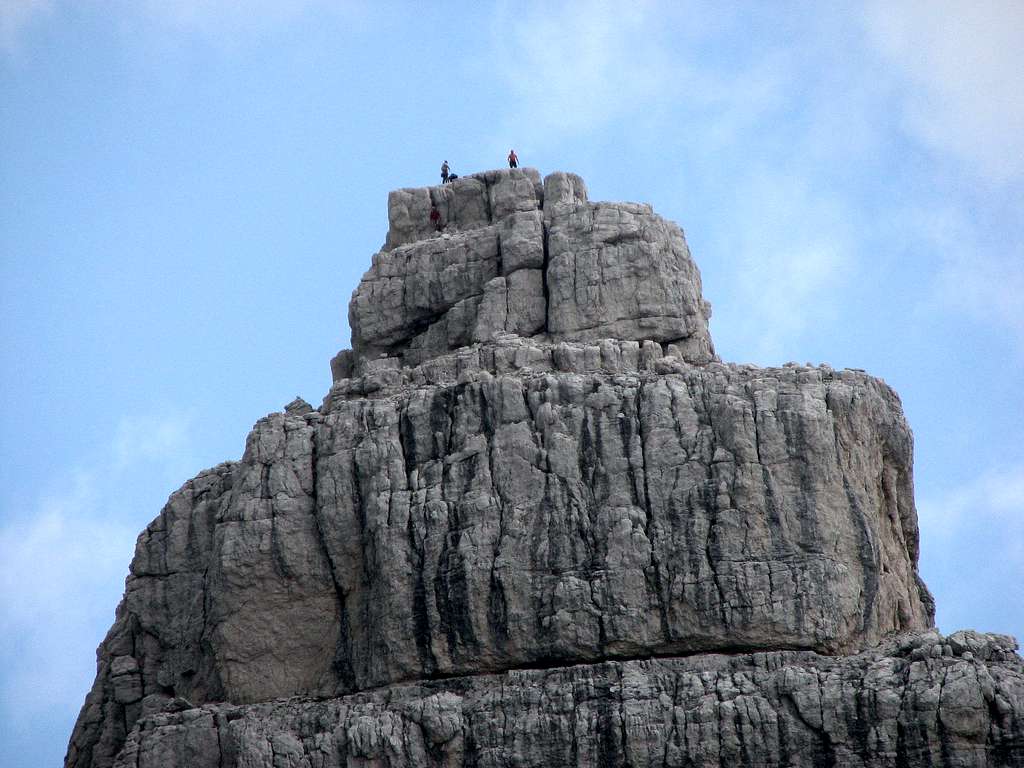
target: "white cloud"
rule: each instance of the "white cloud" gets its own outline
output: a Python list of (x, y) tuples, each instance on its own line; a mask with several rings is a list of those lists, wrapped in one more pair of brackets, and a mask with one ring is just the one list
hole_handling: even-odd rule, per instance
[[(915, 140), (967, 165), (976, 177), (1006, 181), (1024, 173), (1024, 93), (1017, 76), (1019, 50), (1024, 50), (1024, 4), (1022, 3), (875, 3), (863, 15), (868, 37), (859, 34), (861, 14), (825, 9), (809, 18), (779, 13), (777, 31), (767, 30), (726, 58), (713, 54), (722, 42), (750, 33), (763, 17), (692, 5), (680, 11), (655, 2), (626, 6), (598, 1), (561, 6), (516, 5), (499, 16), (493, 35), (497, 73), (510, 94), (509, 119), (516, 134), (536, 142), (601, 133), (614, 121), (630, 122), (621, 139), (639, 154), (644, 140), (672, 145), (665, 152), (665, 174), (676, 173), (684, 163), (704, 179), (727, 178), (735, 196), (730, 222), (711, 235), (718, 248), (696, 256), (732, 266), (728, 299), (716, 299), (715, 332), (734, 331), (735, 338), (758, 339), (751, 353), (762, 361), (790, 355), (801, 334), (830, 317), (842, 303), (841, 287), (872, 250), (866, 245), (883, 226), (904, 233), (898, 212), (871, 207), (885, 198), (875, 174), (887, 172), (878, 161), (902, 151), (892, 125), (902, 122)], [(1024, 253), (979, 238), (967, 195), (951, 193), (944, 216), (963, 230), (954, 238), (935, 239), (950, 226), (934, 221), (914, 231), (907, 245), (921, 261), (919, 289), (947, 311), (964, 312), (1024, 337)], [(682, 181), (677, 193), (682, 199), (694, 194)], [(896, 163), (892, 173), (913, 173)]]
[(778, 362), (781, 355), (789, 359), (796, 356), (794, 341), (815, 320), (831, 319), (834, 309), (835, 292), (844, 271), (848, 266), (848, 253), (826, 233), (805, 233), (801, 242), (770, 240), (761, 241), (756, 247), (746, 249), (742, 258), (741, 275), (738, 287), (749, 311), (744, 322), (748, 330), (748, 338), (756, 341), (754, 356), (763, 362)]
[[(746, 20), (717, 6), (587, 2), (562, 6), (518, 4), (500, 16), (492, 33), (498, 73), (510, 94), (510, 112), (518, 133), (529, 131), (534, 141), (551, 141), (573, 134), (590, 137), (615, 120), (628, 121), (623, 142), (650, 135), (654, 152), (663, 151), (667, 179), (684, 163), (702, 179), (728, 179), (728, 185), (713, 191), (728, 200), (729, 221), (710, 234), (714, 252), (696, 255), (730, 265), (729, 297), (719, 303), (713, 330), (746, 340), (756, 359), (775, 360), (811, 324), (834, 311), (837, 290), (854, 265), (853, 211), (821, 165), (851, 151), (849, 116), (874, 95), (862, 70), (821, 64), (819, 57), (842, 62), (842, 54), (817, 42), (819, 34), (807, 34), (791, 47), (769, 39), (725, 57), (714, 55), (719, 37), (747, 36)], [(856, 147), (874, 147), (873, 126), (857, 123)], [(806, 23), (818, 33), (838, 21), (829, 17)], [(669, 193), (688, 199), (695, 193), (683, 182)], [(851, 82), (822, 82), (822, 71)]]
[(669, 74), (664, 52), (655, 40), (651, 3), (618, 3), (597, 1), (562, 5), (518, 3), (503, 7), (496, 15), (491, 34), (497, 68), (504, 87), (516, 104), (516, 126), (523, 131), (566, 133), (597, 128), (602, 122), (632, 112), (658, 94), (665, 76)]
[[(883, 59), (890, 64), (898, 84), (893, 103), (908, 134), (942, 158), (952, 158), (956, 170), (945, 184), (935, 183), (937, 200), (922, 208), (893, 212), (899, 231), (906, 234), (908, 249), (921, 252), (922, 268), (927, 294), (920, 308), (984, 322), (1024, 352), (1024, 240), (1018, 203), (1020, 183), (1024, 182), (1024, 90), (1020, 83), (1020, 51), (1024, 49), (1024, 4), (1013, 0), (947, 0), (924, 2), (872, 3), (864, 16), (869, 39)], [(929, 181), (938, 183), (943, 177), (937, 168)]]
[(816, 197), (814, 187), (805, 176), (772, 176), (765, 173), (752, 176), (737, 189), (733, 215), (736, 226), (723, 228), (715, 250), (729, 258), (733, 275), (728, 299), (712, 329), (717, 333), (727, 322), (730, 337), (745, 340), (746, 354), (763, 363), (778, 363), (780, 355), (793, 359), (796, 339), (811, 326), (832, 318), (843, 281), (855, 269), (850, 223), (853, 215), (837, 197)]
[(173, 414), (123, 417), (109, 443), (82, 466), (57, 476), (32, 509), (21, 513), (5, 510), (0, 522), (0, 716), (16, 730), (32, 730), (35, 720), (62, 712), (68, 731), (94, 675), (94, 650), (113, 619), (113, 611), (122, 593), (136, 535), (141, 527), (153, 517), (167, 494), (159, 488), (173, 488), (191, 466), (190, 417)]
[(955, 155), (972, 171), (993, 181), (1019, 180), (1024, 173), (1024, 90), (1021, 86), (1020, 56), (1024, 46), (1024, 4), (1016, 0), (920, 0), (898, 3), (877, 0), (869, 5), (865, 18), (869, 36), (879, 50), (910, 82), (903, 101), (905, 127), (928, 147)]
[[(522, 143), (558, 140), (575, 135), (589, 137), (602, 133), (613, 120), (629, 121), (622, 138), (657, 143), (681, 132), (694, 132), (694, 139), (719, 145), (735, 140), (739, 132), (780, 99), (780, 67), (787, 66), (786, 55), (776, 48), (725, 66), (703, 60), (709, 51), (702, 47), (736, 21), (734, 10), (696, 0), (679, 3), (648, 1), (623, 3), (601, 0), (588, 0), (562, 4), (526, 2), (503, 3), (493, 16), (488, 59), (480, 65), (496, 73), (509, 105), (503, 119), (504, 127)], [(645, 124), (654, 126), (645, 136)]]
[(1002, 239), (990, 243), (979, 224), (966, 215), (962, 208), (951, 204), (936, 208), (902, 211), (900, 217), (903, 227), (920, 246), (933, 254), (934, 271), (931, 275), (931, 286), (923, 308), (949, 313), (958, 313), (1006, 330), (1018, 349), (1024, 350), (1024, 259), (1024, 242)]
[(52, 9), (52, 0), (0, 0), (0, 47), (11, 53), (17, 49), (19, 39), (24, 30), (37, 16), (49, 13)]
[(956, 539), (958, 530), (966, 526), (973, 527), (995, 525), (1002, 529), (1016, 531), (1017, 536), (1009, 536), (1008, 546), (1014, 547), (1020, 555), (1024, 555), (1024, 471), (1024, 464), (1013, 464), (1006, 466), (992, 468), (966, 485), (954, 489), (942, 496), (924, 499), (920, 503), (920, 514), (924, 525), (935, 530), (940, 536)]
[(0, 646), (5, 658), (2, 695), (4, 719), (16, 727), (32, 728), (35, 718), (57, 706), (74, 713), (91, 683), (93, 654), (105, 628), (97, 625), (97, 617), (103, 617), (102, 623), (110, 623), (126, 573), (135, 535), (125, 524), (109, 519), (94, 476), (75, 472), (65, 493), (43, 500), (34, 517), (0, 527), (0, 631), (6, 639)]
[(973, 626), (986, 630), (1008, 632), (1024, 638), (1024, 594), (1019, 587), (1024, 581), (1024, 463), (1010, 463), (990, 469), (961, 487), (920, 499), (918, 505), (921, 528), (922, 572), (937, 596), (938, 622), (943, 632)]
[(186, 414), (171, 414), (151, 415), (122, 417), (118, 424), (113, 444), (115, 468), (121, 472), (131, 465), (143, 462), (162, 462), (173, 477), (181, 477), (185, 470), (183, 459), (191, 454), (189, 439), (193, 416)]
[(960, 246), (951, 248), (943, 253), (941, 266), (935, 278), (935, 297), (951, 309), (965, 311), (978, 318), (1008, 328), (1013, 334), (1018, 346), (1024, 345), (1024, 259), (1023, 252), (997, 252)]

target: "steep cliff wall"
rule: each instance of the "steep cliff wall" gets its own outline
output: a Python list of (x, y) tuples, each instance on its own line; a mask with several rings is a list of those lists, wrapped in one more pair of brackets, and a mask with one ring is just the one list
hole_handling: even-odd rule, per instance
[[(331, 361), (336, 380), (319, 410), (298, 401), (256, 423), (241, 461), (221, 465), (186, 483), (139, 539), (123, 602), (98, 657), (98, 674), (69, 745), (67, 765), (716, 765), (742, 758), (752, 765), (1010, 765), (1023, 754), (1024, 670), (1012, 639), (970, 634), (944, 640), (932, 631), (932, 601), (918, 575), (911, 434), (893, 390), (858, 371), (794, 366), (772, 369), (719, 363), (713, 351), (699, 275), (680, 230), (643, 205), (590, 203), (579, 177), (526, 170), (482, 173), (447, 186), (394, 192), (389, 199), (389, 234), (349, 305), (354, 348)], [(443, 231), (436, 233), (428, 215), (432, 204), (442, 211)]]

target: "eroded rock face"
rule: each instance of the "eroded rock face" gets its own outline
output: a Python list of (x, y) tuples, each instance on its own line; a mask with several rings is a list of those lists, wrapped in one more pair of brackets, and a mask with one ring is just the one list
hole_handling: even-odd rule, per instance
[[(254, 702), (300, 695), (332, 696), (407, 680), (566, 663), (723, 650), (802, 648), (831, 653), (860, 649), (893, 631), (926, 628), (931, 622), (930, 600), (916, 576), (917, 531), (912, 499), (910, 435), (892, 390), (861, 373), (809, 368), (693, 367), (636, 344), (560, 345), (547, 358), (581, 370), (542, 370), (546, 348), (509, 339), (495, 348), (478, 348), (475, 369), (464, 354), (434, 362), (435, 383), (411, 387), (405, 379), (424, 372), (385, 368), (370, 398), (361, 393), (366, 381), (340, 381), (323, 412), (296, 407), (258, 422), (241, 461), (202, 475), (175, 495), (140, 540), (120, 618), (107, 642), (113, 659), (128, 658), (136, 665), (130, 695), (117, 693), (121, 673), (106, 671), (115, 706), (138, 710), (143, 695), (162, 691), (188, 700)], [(516, 357), (534, 367), (515, 368)]]
[(1007, 638), (973, 634), (974, 640), (994, 654), (985, 660), (957, 653), (951, 639), (932, 634), (906, 636), (873, 651), (835, 659), (808, 652), (775, 652), (613, 662), (425, 682), (321, 702), (293, 700), (245, 706), (213, 705), (182, 711), (174, 700), (153, 700), (144, 728), (134, 729), (115, 765), (121, 768), (160, 768), (171, 765), (217, 768), (226, 765), (273, 768), (280, 766), (574, 766), (680, 766), (877, 767), (917, 765), (1012, 766), (1024, 764), (1024, 669)]
[[(681, 229), (655, 215), (648, 205), (589, 202), (583, 180), (570, 174), (554, 173), (543, 182), (532, 168), (468, 176), (438, 187), (398, 190), (389, 197), (389, 231), (386, 243), (353, 295), (349, 316), (356, 356), (373, 359), (385, 354), (411, 366), (472, 343), (493, 340), (504, 332), (553, 342), (609, 338), (677, 344), (688, 362), (701, 363), (716, 359), (707, 326), (711, 306), (702, 298), (699, 272), (691, 258)], [(430, 220), (431, 205), (437, 205), (445, 229), (439, 234)]]
[[(185, 484), (139, 538), (124, 599), (98, 657), (98, 674), (72, 737), (66, 765), (84, 768), (117, 765), (719, 765), (745, 759), (752, 765), (927, 765), (938, 754), (951, 765), (1010, 765), (1021, 745), (1021, 668), (1012, 640), (961, 632), (944, 640), (932, 632), (933, 604), (917, 573), (918, 531), (913, 499), (911, 434), (894, 391), (862, 372), (796, 365), (774, 368), (720, 364), (713, 356), (699, 276), (678, 229), (641, 205), (590, 203), (578, 176), (521, 171), (484, 173), (444, 187), (392, 193), (387, 243), (355, 293), (350, 308), (354, 347), (331, 360), (334, 384), (318, 410), (299, 400), (257, 422), (240, 461), (219, 465)], [(436, 236), (425, 217), (431, 202), (444, 210), (449, 236)]]

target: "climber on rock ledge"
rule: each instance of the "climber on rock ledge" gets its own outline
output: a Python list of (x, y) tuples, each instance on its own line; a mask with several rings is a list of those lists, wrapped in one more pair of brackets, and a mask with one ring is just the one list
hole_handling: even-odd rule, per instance
[(436, 204), (432, 204), (429, 216), (430, 220), (434, 226), (436, 231), (439, 232), (443, 229), (440, 212), (436, 206)]

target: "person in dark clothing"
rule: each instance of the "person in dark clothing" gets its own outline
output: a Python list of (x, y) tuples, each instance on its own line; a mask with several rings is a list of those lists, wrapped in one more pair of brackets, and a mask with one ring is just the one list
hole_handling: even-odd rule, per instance
[(435, 204), (432, 204), (429, 216), (430, 220), (434, 225), (437, 232), (439, 232), (443, 229), (443, 225), (441, 221), (441, 215)]
[(514, 149), (511, 149), (508, 157), (508, 161), (510, 169), (514, 169), (518, 167), (518, 158), (516, 154)]
[(449, 174), (450, 170), (449, 165), (446, 159), (441, 166), (441, 176), (443, 184), (448, 183), (449, 179)]

